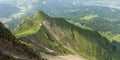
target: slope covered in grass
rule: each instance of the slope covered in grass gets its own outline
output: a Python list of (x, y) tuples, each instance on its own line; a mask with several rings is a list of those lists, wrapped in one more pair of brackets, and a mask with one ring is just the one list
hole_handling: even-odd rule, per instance
[[(75, 24), (68, 23), (70, 22), (65, 21), (65, 19), (61, 18), (53, 18), (48, 16), (43, 13), (41, 13), (45, 15), (39, 15), (40, 12), (35, 14), (39, 14), (34, 16), (40, 17), (37, 19), (41, 21), (37, 23), (40, 25), (36, 26), (33, 26), (35, 25), (30, 26), (26, 20), (24, 24), (22, 24), (21, 25), (21, 26), (16, 28), (13, 32), (14, 33), (16, 33), (16, 37), (18, 37), (18, 40), (21, 40), (26, 42), (30, 44), (33, 44), (38, 51), (40, 51), (50, 54), (56, 54), (54, 55), (63, 54), (77, 54), (84, 57), (89, 60), (116, 60), (120, 59), (119, 56), (120, 52), (116, 46), (114, 45), (104, 37), (99, 34), (99, 33), (95, 31), (91, 31), (86, 29), (83, 29), (74, 25)], [(23, 32), (26, 31), (28, 32), (30, 33), (25, 33), (25, 36), (24, 34), (19, 35), (20, 33), (19, 31)], [(34, 18), (30, 23), (37, 22), (35, 21), (36, 19)], [(35, 33), (31, 32), (28, 31), (33, 30), (34, 32)], [(39, 28), (35, 30), (34, 29), (34, 27)], [(24, 27), (24, 25), (25, 23), (26, 24), (26, 27)], [(31, 28), (30, 29), (27, 27), (31, 27)], [(25, 29), (22, 31), (20, 30)], [(40, 19), (43, 18), (45, 19)], [(22, 27), (23, 25), (23, 29)]]
[(43, 13), (44, 12), (38, 11), (33, 18), (27, 17), (24, 18), (21, 24), (19, 24), (17, 28), (13, 30), (13, 34), (17, 35), (17, 37), (25, 36), (30, 34), (34, 33), (40, 29), (40, 26), (42, 22), (42, 20), (44, 20), (48, 19), (48, 16)]

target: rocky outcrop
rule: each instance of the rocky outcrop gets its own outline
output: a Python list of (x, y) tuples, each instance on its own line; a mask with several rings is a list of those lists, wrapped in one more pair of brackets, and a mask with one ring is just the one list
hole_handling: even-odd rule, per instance
[(11, 32), (0, 22), (0, 60), (41, 60), (41, 56), (36, 53), (35, 51), (24, 44), (16, 40), (15, 36), (13, 36)]

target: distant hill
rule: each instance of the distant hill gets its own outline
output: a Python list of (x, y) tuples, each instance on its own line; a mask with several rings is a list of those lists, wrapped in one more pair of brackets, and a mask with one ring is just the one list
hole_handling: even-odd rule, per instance
[(66, 21), (62, 18), (57, 18), (51, 17), (40, 11), (38, 12), (37, 12), (33, 18), (26, 17), (23, 21), (13, 32), (13, 33), (18, 39), (19, 40), (23, 41), (29, 44), (32, 44), (38, 51), (43, 52), (49, 54), (55, 55), (72, 54), (77, 54), (84, 57), (85, 58), (89, 60), (116, 60), (120, 59), (119, 56), (120, 53), (119, 48), (104, 37), (99, 34), (99, 33), (95, 31), (91, 31), (86, 29), (83, 29), (77, 26)]
[[(60, 17), (64, 18), (68, 21), (78, 25), (82, 27), (86, 27), (85, 28), (87, 27), (87, 29), (91, 29), (95, 31), (99, 31), (103, 35), (109, 39), (111, 40), (115, 40), (120, 41), (120, 38), (119, 40), (120, 36), (119, 37), (120, 33), (120, 19), (119, 21), (120, 17), (120, 10), (118, 9), (107, 7), (102, 6), (86, 5), (69, 6), (67, 5), (68, 6), (61, 5), (59, 6), (58, 4), (59, 7), (49, 5), (43, 5), (42, 10), (51, 16), (56, 17)], [(44, 8), (44, 6), (45, 6), (48, 8)], [(48, 7), (51, 6), (50, 8)]]
[(118, 9), (108, 7), (102, 6), (88, 5), (81, 5), (83, 4), (78, 5), (66, 4), (68, 5), (63, 4), (59, 5), (61, 4), (55, 5), (55, 6), (50, 3), (49, 3), (45, 5), (41, 3), (41, 6), (39, 8), (46, 13), (52, 16), (57, 17), (69, 18), (73, 18), (76, 19), (74, 18), (78, 19), (84, 16), (92, 14), (96, 14), (101, 17), (110, 18), (120, 18), (119, 16), (120, 14), (120, 10)]

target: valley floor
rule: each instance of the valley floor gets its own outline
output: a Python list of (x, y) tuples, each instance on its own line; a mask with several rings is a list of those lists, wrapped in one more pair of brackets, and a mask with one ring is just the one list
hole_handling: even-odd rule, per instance
[(41, 52), (41, 56), (46, 59), (51, 60), (86, 60), (86, 59), (77, 55), (68, 55), (60, 56), (62, 55), (55, 56), (49, 55), (42, 53)]

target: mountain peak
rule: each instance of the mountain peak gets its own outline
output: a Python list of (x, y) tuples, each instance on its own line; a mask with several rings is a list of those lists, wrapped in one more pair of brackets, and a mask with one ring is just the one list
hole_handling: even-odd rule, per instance
[[(32, 26), (31, 26), (32, 24), (29, 25), (29, 21), (23, 24), (22, 23), (23, 28), (21, 27), (17, 28), (15, 32), (16, 33), (18, 34), (15, 34), (15, 35), (20, 38), (19, 39), (25, 42), (27, 42), (34, 45), (35, 47), (36, 45), (36, 49), (43, 52), (51, 53), (48, 49), (53, 50), (52, 53), (54, 54), (70, 54), (71, 52), (76, 54), (80, 54), (78, 55), (88, 57), (87, 59), (92, 60), (111, 60), (112, 57), (114, 60), (114, 55), (111, 55), (115, 53), (116, 53), (117, 56), (116, 50), (118, 52), (120, 51), (116, 48), (113, 49), (113, 47), (114, 47), (112, 43), (105, 38), (101, 36), (98, 32), (94, 31), (86, 30), (88, 29), (83, 29), (70, 23), (66, 21), (64, 20), (66, 19), (60, 18), (56, 18), (50, 17), (44, 13), (42, 12), (37, 12), (34, 17), (31, 21), (32, 23), (36, 23), (36, 25)], [(20, 33), (24, 33), (27, 35), (25, 36), (22, 34)], [(36, 26), (38, 26), (36, 27), (41, 29), (37, 29), (35, 28)], [(22, 29), (21, 28), (25, 30), (23, 31), (19, 30)], [(42, 49), (44, 50), (40, 50), (40, 46)], [(42, 26), (41, 26), (38, 24), (42, 24)], [(30, 28), (30, 29), (28, 28), (29, 26)], [(23, 25), (26, 24), (25, 26)], [(21, 34), (20, 36), (18, 35)], [(115, 57), (117, 57), (116, 55)]]
[[(23, 35), (26, 36), (26, 33), (27, 35), (37, 32), (40, 29), (40, 27), (43, 21), (45, 21), (45, 20), (50, 20), (51, 18), (43, 12), (41, 11), (36, 12), (36, 14), (33, 16), (33, 18), (30, 18), (30, 17), (26, 17), (23, 19), (23, 22), (13, 31), (13, 34), (18, 35), (18, 36), (23, 36)], [(18, 28), (19, 29), (18, 31), (16, 29)], [(19, 33), (18, 32), (19, 32)], [(21, 32), (21, 33), (20, 32)], [(17, 34), (18, 33), (18, 34)]]
[(34, 18), (34, 20), (38, 19), (45, 20), (50, 18), (48, 15), (41, 11), (40, 11), (36, 12), (36, 13), (33, 18)]

